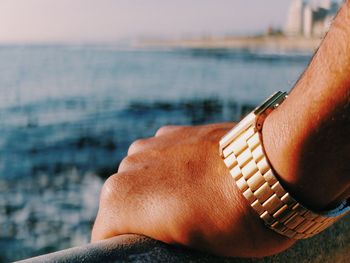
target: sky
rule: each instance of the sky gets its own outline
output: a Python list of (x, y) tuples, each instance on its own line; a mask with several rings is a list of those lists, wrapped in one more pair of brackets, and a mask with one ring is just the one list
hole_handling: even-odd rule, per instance
[(24, 0), (0, 0), (0, 43), (14, 42), (112, 42), (127, 39), (133, 39), (149, 37), (170, 38), (236, 34), (251, 34), (265, 31), (269, 25), (276, 27), (283, 27), (285, 21), (290, 0)]

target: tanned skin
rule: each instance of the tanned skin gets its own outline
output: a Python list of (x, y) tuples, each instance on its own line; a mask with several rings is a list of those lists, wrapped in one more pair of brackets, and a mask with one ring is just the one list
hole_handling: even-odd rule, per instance
[[(296, 241), (282, 236), (269, 229), (251, 208), (236, 186), (218, 153), (218, 142), (235, 124), (229, 123), (201, 126), (168, 126), (160, 128), (154, 137), (136, 141), (129, 148), (128, 156), (122, 161), (117, 174), (111, 176), (105, 183), (102, 190), (99, 209), (92, 235), (93, 242), (123, 234), (133, 233), (147, 236), (172, 244), (179, 244), (220, 255), (238, 257), (262, 257), (278, 253), (290, 247)], [(284, 103), (266, 119), (263, 129), (263, 141), (266, 153), (273, 168), (284, 186), (298, 201), (317, 211), (331, 208), (350, 197), (350, 10), (350, 2), (346, 1), (312, 61)]]

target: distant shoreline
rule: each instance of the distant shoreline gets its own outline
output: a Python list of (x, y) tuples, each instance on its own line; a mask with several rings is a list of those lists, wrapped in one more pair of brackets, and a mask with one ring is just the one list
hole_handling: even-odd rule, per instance
[(289, 37), (284, 36), (255, 36), (250, 37), (224, 37), (220, 38), (218, 37), (194, 39), (170, 40), (143, 40), (133, 44), (137, 47), (174, 48), (187, 48), (210, 49), (237, 49), (260, 50), (287, 51), (314, 52), (321, 42), (320, 38)]

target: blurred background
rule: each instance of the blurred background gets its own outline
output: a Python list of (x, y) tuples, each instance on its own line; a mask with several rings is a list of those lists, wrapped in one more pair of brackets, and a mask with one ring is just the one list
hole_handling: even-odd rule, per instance
[(98, 206), (99, 192), (104, 180), (116, 171), (131, 142), (137, 138), (152, 136), (160, 126), (168, 124), (200, 124), (236, 120), (276, 90), (289, 90), (302, 72), (329, 26), (339, 6), (340, 1), (270, 0), (266, 1), (192, 0), (147, 0), (54, 0), (0, 0), (0, 243), (0, 262), (8, 262), (87, 243)]

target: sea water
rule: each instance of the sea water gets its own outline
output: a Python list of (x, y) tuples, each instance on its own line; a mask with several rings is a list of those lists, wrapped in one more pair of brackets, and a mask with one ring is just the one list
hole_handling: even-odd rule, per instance
[(170, 124), (191, 125), (238, 120), (242, 115), (275, 91), (282, 90), (289, 91), (309, 61), (311, 54), (298, 52), (284, 53), (263, 50), (193, 49), (136, 49), (111, 46), (17, 46), (0, 46), (0, 262), (25, 258), (89, 242), (91, 228), (98, 206), (99, 192), (105, 178), (117, 171), (118, 164), (126, 154), (129, 144), (137, 138), (152, 136), (160, 126)]

